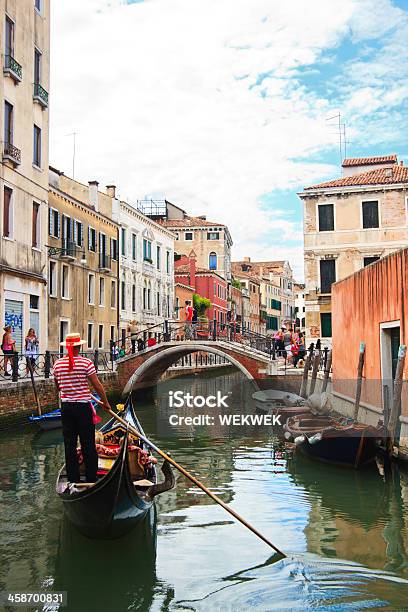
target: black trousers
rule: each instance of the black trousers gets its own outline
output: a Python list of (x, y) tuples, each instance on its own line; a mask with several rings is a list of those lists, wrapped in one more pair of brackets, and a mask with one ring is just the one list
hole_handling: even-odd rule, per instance
[(79, 437), (85, 465), (86, 477), (87, 482), (96, 482), (98, 459), (95, 444), (95, 426), (93, 422), (93, 412), (90, 404), (83, 402), (62, 402), (61, 407), (61, 413), (63, 433), (65, 449), (65, 460), (67, 476), (69, 482), (80, 482), (79, 466), (76, 453), (78, 435)]

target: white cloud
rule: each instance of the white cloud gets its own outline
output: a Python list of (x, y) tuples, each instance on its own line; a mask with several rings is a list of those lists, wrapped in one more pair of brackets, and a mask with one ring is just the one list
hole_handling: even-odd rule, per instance
[[(122, 195), (134, 200), (147, 194), (160, 193), (195, 214), (204, 213), (229, 225), (236, 246), (234, 256), (265, 254), (278, 258), (283, 256), (286, 241), (301, 240), (300, 225), (265, 212), (259, 203), (259, 196), (275, 189), (297, 189), (300, 184), (312, 183), (334, 170), (329, 164), (313, 163), (313, 155), (329, 148), (334, 144), (325, 120), (333, 102), (298, 83), (296, 69), (317, 62), (322, 51), (336, 47), (349, 31), (354, 17), (354, 37), (366, 38), (371, 30), (364, 21), (377, 1), (338, 0), (306, 2), (299, 0), (283, 3), (276, 0), (153, 0), (127, 5), (117, 0), (73, 0), (69, 2), (59, 0), (53, 4), (52, 53), (51, 163), (69, 174), (71, 170), (72, 140), (67, 134), (77, 131), (76, 176), (81, 180), (99, 179), (102, 184), (114, 181)], [(363, 91), (353, 99), (350, 92), (350, 107), (364, 114)], [(300, 243), (286, 251), (300, 268), (302, 247)], [(378, 10), (373, 17), (373, 27), (381, 23), (384, 14)], [(384, 10), (388, 2), (380, 0)]]

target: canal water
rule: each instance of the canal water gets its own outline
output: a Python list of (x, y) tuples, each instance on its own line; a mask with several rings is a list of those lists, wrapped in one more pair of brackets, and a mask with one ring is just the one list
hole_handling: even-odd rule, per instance
[(0, 433), (0, 591), (67, 591), (68, 610), (75, 612), (121, 612), (127, 610), (157, 611), (268, 610), (408, 610), (408, 474), (396, 468), (385, 483), (375, 469), (358, 472), (323, 465), (284, 452), (282, 440), (266, 429), (224, 431), (205, 426), (175, 428), (169, 433), (158, 416), (167, 409), (168, 390), (178, 390), (212, 394), (216, 388), (240, 387), (241, 373), (230, 372), (222, 376), (190, 377), (164, 381), (158, 385), (155, 403), (138, 401), (137, 412), (147, 434), (255, 526), (288, 555), (286, 559), (277, 560), (270, 549), (181, 476), (177, 475), (176, 488), (158, 498), (156, 514), (139, 529), (123, 540), (114, 542), (91, 541), (79, 535), (63, 518), (61, 504), (54, 494), (55, 479), (63, 458), (61, 431), (36, 433), (27, 427)]

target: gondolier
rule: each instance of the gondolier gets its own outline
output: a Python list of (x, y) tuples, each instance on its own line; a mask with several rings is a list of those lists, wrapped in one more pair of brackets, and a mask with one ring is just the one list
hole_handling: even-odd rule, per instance
[(61, 415), (65, 449), (65, 459), (68, 482), (79, 482), (80, 476), (76, 450), (78, 436), (80, 440), (85, 466), (86, 482), (96, 482), (98, 460), (95, 445), (95, 424), (98, 418), (91, 403), (90, 383), (100, 396), (106, 410), (111, 409), (104, 389), (98, 378), (95, 367), (92, 361), (79, 355), (80, 349), (84, 343), (78, 333), (67, 334), (65, 341), (60, 344), (66, 347), (68, 354), (55, 362), (53, 370), (55, 381), (61, 400)]

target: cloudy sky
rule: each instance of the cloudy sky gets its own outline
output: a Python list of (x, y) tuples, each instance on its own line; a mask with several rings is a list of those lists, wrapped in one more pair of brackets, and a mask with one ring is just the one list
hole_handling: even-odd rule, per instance
[(114, 182), (121, 197), (133, 201), (146, 197), (165, 197), (194, 214), (207, 214), (207, 218), (228, 223), (234, 242), (233, 258), (289, 258), (299, 279), (302, 275), (302, 209), (296, 193), (305, 185), (340, 176), (339, 139), (335, 120), (327, 120), (340, 112), (345, 124), (348, 156), (394, 153), (407, 158), (406, 131), (408, 87), (408, 0), (178, 0), (56, 0), (52, 3), (51, 108), (51, 164), (72, 176), (72, 132), (77, 132), (75, 178), (85, 181), (97, 179), (102, 186)]

